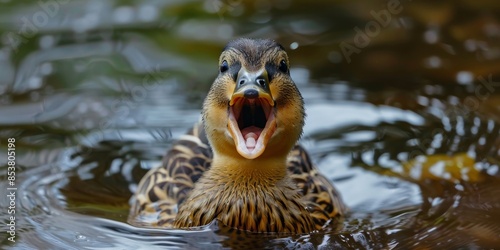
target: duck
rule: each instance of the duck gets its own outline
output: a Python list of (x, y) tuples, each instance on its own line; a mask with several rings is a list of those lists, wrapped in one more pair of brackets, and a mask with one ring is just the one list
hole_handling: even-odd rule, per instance
[(204, 226), (215, 220), (230, 228), (248, 232), (305, 234), (338, 225), (346, 212), (346, 208), (338, 192), (327, 178), (318, 171), (305, 150), (298, 142), (302, 134), (305, 121), (304, 99), (290, 75), (289, 58), (283, 46), (273, 40), (261, 39), (239, 38), (228, 42), (219, 57), (218, 74), (203, 103), (201, 119), (187, 133), (175, 141), (164, 157), (160, 167), (149, 170), (139, 183), (132, 199), (128, 221), (133, 225), (164, 228), (185, 229)]

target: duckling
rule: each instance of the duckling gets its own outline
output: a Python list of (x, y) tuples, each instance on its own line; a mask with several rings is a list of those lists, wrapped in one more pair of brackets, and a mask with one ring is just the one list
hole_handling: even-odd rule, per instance
[(165, 156), (161, 167), (151, 170), (142, 178), (132, 201), (129, 222), (135, 225), (159, 227), (187, 228), (205, 225), (215, 220), (230, 228), (259, 233), (270, 232), (299, 234), (312, 232), (338, 222), (346, 210), (339, 194), (328, 180), (313, 165), (307, 152), (297, 143), (302, 133), (305, 116), (303, 98), (290, 76), (288, 56), (283, 47), (273, 40), (239, 38), (229, 42), (219, 57), (219, 72), (203, 104), (202, 120), (176, 142)]

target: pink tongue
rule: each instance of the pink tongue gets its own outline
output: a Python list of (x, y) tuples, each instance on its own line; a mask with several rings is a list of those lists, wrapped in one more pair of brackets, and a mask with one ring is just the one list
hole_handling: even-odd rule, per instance
[(262, 132), (262, 129), (254, 126), (253, 126), (245, 128), (241, 131), (242, 135), (245, 140), (245, 144), (248, 149), (252, 149), (255, 148), (256, 142), (256, 141), (259, 137), (261, 132)]

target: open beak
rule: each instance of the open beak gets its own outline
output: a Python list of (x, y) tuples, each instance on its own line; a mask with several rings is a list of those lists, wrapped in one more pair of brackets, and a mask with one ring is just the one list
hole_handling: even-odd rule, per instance
[(264, 151), (269, 141), (276, 129), (276, 122), (274, 113), (275, 103), (271, 95), (269, 88), (269, 81), (266, 70), (262, 70), (257, 72), (249, 72), (242, 68), (238, 74), (236, 86), (230, 101), (228, 127), (230, 133), (235, 143), (238, 153), (242, 156), (248, 159), (254, 159), (260, 156)]

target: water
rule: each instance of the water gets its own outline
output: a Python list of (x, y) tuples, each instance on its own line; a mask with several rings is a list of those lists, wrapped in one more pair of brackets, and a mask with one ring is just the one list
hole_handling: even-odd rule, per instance
[[(401, 1), (399, 6), (389, 7), (385, 1), (354, 1), (333, 4), (323, 0), (308, 4), (291, 1), (224, 2), (214, 1), (56, 1), (21, 3), (14, 1), (0, 1), (0, 143), (2, 151), (8, 152), (8, 138), (15, 138), (16, 165), (15, 244), (8, 240), (8, 205), (7, 153), (0, 154), (0, 176), (2, 231), (1, 248), (99, 249), (210, 248), (253, 246), (264, 248), (282, 248), (435, 249), (486, 249), (500, 247), (500, 94), (499, 4), (493, 1), (463, 1), (459, 3)], [(291, 72), (305, 99), (308, 116), (302, 142), (320, 169), (338, 188), (351, 211), (340, 231), (288, 237), (233, 234), (215, 224), (191, 231), (138, 228), (126, 224), (130, 196), (147, 170), (160, 164), (162, 156), (171, 143), (199, 118), (201, 103), (217, 71), (217, 57), (226, 41), (239, 36), (276, 38), (288, 49), (292, 64)]]

